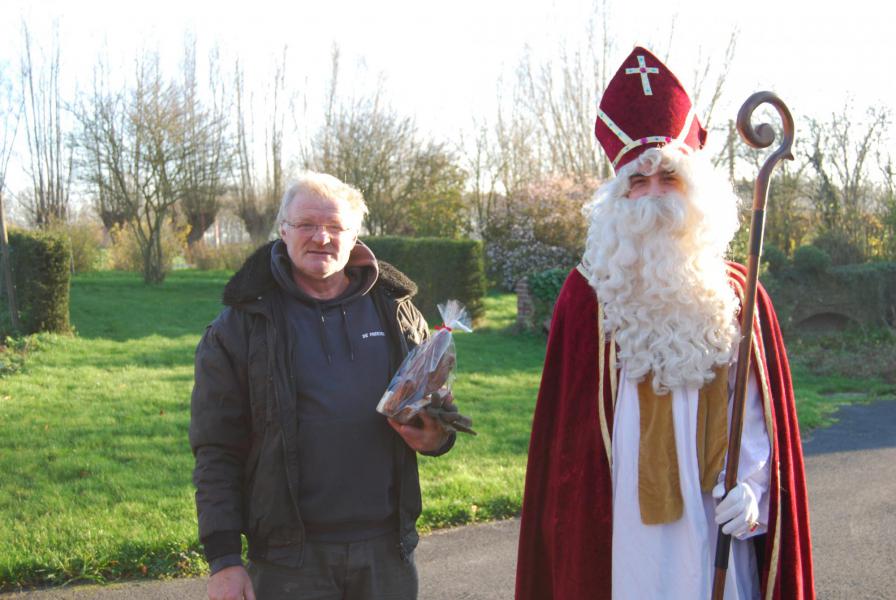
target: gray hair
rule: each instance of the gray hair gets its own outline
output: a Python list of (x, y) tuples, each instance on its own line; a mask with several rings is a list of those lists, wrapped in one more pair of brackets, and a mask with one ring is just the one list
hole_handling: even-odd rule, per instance
[(332, 175), (310, 171), (306, 171), (299, 176), (289, 187), (282, 198), (276, 221), (278, 225), (286, 220), (288, 208), (294, 199), (300, 194), (307, 194), (333, 200), (343, 200), (348, 204), (353, 214), (357, 216), (358, 228), (362, 224), (364, 217), (369, 211), (362, 194), (357, 188), (340, 180)]

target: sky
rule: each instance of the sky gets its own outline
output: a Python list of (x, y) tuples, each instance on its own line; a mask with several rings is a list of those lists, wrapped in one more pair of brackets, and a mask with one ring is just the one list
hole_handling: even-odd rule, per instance
[[(694, 79), (695, 65), (712, 59), (717, 67), (733, 30), (738, 30), (737, 52), (729, 67), (725, 92), (713, 120), (734, 118), (741, 102), (760, 88), (774, 91), (785, 101), (798, 121), (805, 115), (823, 119), (847, 106), (859, 117), (867, 106), (896, 106), (896, 77), (892, 73), (896, 50), (891, 41), (891, 16), (870, 0), (836, 3), (778, 0), (731, 3), (718, 0), (669, 1), (517, 0), (460, 0), (437, 2), (400, 0), (304, 2), (155, 0), (143, 3), (94, 0), (4, 0), (5, 18), (0, 25), (0, 64), (7, 62), (14, 75), (18, 64), (21, 22), (26, 21), (37, 43), (50, 47), (52, 24), (57, 24), (62, 55), (62, 77), (68, 88), (88, 86), (97, 55), (104, 53), (123, 70), (141, 49), (154, 48), (174, 62), (181, 56), (185, 31), (193, 32), (202, 48), (216, 42), (227, 59), (239, 56), (249, 75), (263, 80), (285, 44), (288, 48), (288, 77), (291, 86), (303, 88), (311, 99), (322, 96), (329, 72), (331, 48), (337, 43), (343, 60), (343, 92), (364, 94), (381, 75), (392, 104), (404, 114), (414, 115), (420, 129), (436, 137), (455, 138), (476, 119), (494, 117), (499, 81), (508, 79), (525, 52), (549, 61), (563, 44), (574, 49), (586, 43), (588, 26), (600, 6), (605, 7), (612, 47), (608, 62), (611, 74), (635, 45), (644, 45), (662, 57), (687, 87)], [(320, 103), (311, 101), (305, 119), (318, 117)]]

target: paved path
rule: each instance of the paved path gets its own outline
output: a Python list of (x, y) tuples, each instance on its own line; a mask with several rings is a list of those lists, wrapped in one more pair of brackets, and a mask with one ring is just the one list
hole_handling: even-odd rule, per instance
[(842, 408), (838, 414), (839, 422), (832, 427), (814, 432), (804, 443), (808, 483), (816, 586), (819, 598), (825, 600), (833, 599), (890, 600), (896, 597), (896, 401), (891, 400), (865, 405), (853, 405)]
[[(888, 600), (896, 597), (896, 401), (882, 401), (873, 404), (848, 406), (841, 409), (837, 425), (816, 432), (804, 440), (817, 591), (820, 600), (858, 599), (869, 600)], [(512, 598), (519, 520), (463, 527), (436, 533), (423, 538), (417, 553), (421, 581), (420, 600), (506, 600)], [(0, 595), (3, 600), (204, 600), (205, 582), (202, 578), (164, 582), (151, 582), (98, 587), (77, 587), (38, 592)]]
[[(415, 554), (420, 576), (420, 600), (506, 600), (513, 597), (516, 552), (519, 524), (519, 520), (508, 520), (441, 531), (424, 537)], [(14, 594), (0, 594), (1, 600), (205, 600), (205, 578), (123, 584), (102, 587), (92, 586), (75, 586), (71, 588)]]

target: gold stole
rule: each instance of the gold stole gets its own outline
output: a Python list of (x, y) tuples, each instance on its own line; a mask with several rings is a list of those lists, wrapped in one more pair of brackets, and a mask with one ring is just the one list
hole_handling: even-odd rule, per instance
[[(640, 510), (642, 522), (649, 525), (673, 522), (681, 518), (683, 511), (683, 501), (679, 481), (678, 464), (673, 423), (672, 399), (670, 394), (658, 395), (654, 392), (648, 375), (638, 386), (640, 413), (640, 433), (638, 486)], [(696, 445), (702, 492), (710, 492), (723, 468), (727, 445), (728, 365), (714, 368), (715, 378), (699, 390)]]

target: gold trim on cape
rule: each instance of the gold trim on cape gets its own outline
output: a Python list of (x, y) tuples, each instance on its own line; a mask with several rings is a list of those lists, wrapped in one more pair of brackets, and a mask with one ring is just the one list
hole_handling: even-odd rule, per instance
[(609, 465), (612, 473), (612, 448), (609, 428), (606, 415), (604, 396), (605, 360), (606, 342), (602, 325), (603, 321), (603, 311), (598, 301), (597, 306), (598, 351), (598, 409), (602, 436)]

